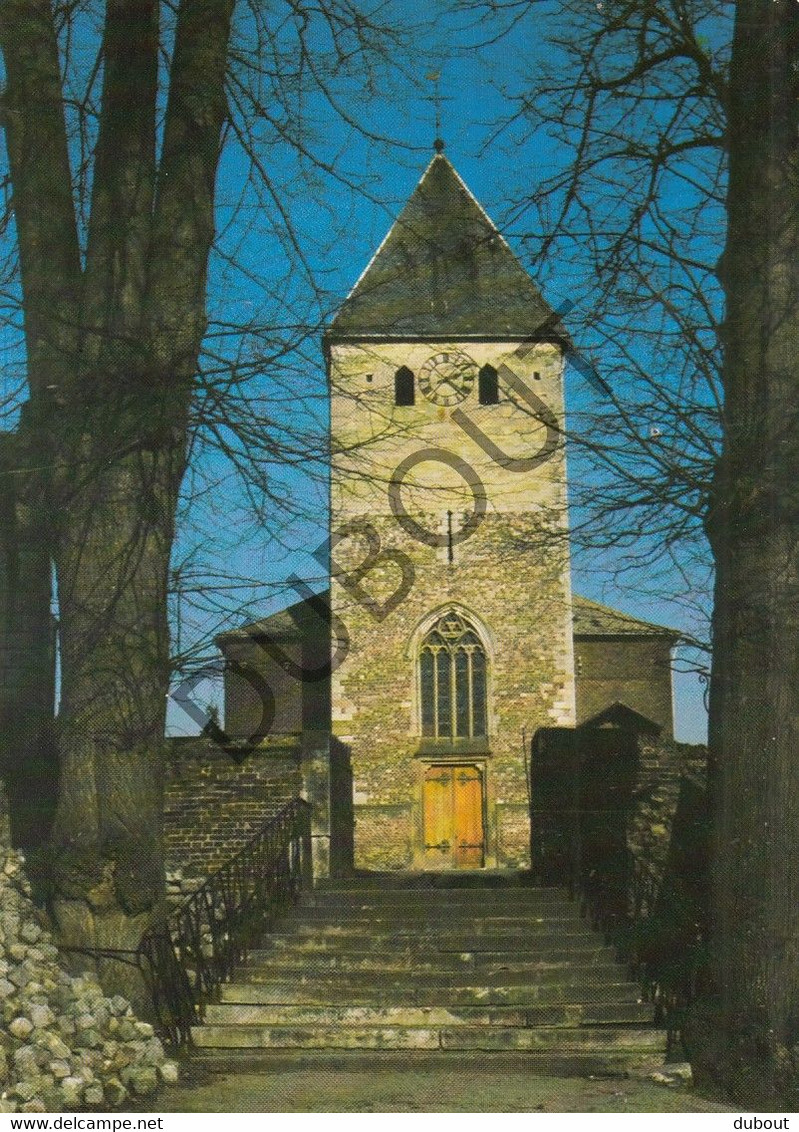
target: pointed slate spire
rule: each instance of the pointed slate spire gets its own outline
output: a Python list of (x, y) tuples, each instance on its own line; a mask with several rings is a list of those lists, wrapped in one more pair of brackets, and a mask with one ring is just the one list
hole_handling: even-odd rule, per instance
[(329, 332), (331, 338), (391, 337), (398, 338), (526, 337), (539, 335), (548, 339), (563, 339), (566, 335), (553, 312), (490, 219), (466, 187), (447, 158), (438, 152), (373, 258), (333, 320)]

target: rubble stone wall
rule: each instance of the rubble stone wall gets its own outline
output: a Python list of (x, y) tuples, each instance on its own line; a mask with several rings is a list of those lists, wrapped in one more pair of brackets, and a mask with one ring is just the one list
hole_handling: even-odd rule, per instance
[(2, 847), (0, 857), (0, 1113), (59, 1112), (65, 1110), (106, 1110), (123, 1107), (128, 1099), (152, 1094), (161, 1083), (175, 1083), (178, 1073), (176, 1063), (169, 1061), (151, 1023), (138, 1019), (124, 996), (105, 996), (87, 957), (59, 953), (44, 913), (33, 905), (21, 853)]
[[(480, 405), (476, 382), (454, 413), (425, 396), (421, 387), (413, 406), (394, 405), (394, 377), (400, 365), (418, 374), (441, 353), (467, 353), (475, 370), (488, 363), (502, 373), (505, 364), (523, 379), (539, 411), (561, 421), (563, 354), (556, 345), (472, 340), (463, 343), (397, 342), (333, 343), (331, 350), (333, 464), (330, 509), (336, 562), (330, 601), (337, 625), (346, 627), (350, 651), (332, 675), (333, 733), (352, 750), (355, 867), (379, 870), (447, 867), (450, 838), (433, 845), (425, 827), (426, 774), (442, 764), (477, 769), (482, 788), (484, 864), (489, 867), (527, 867), (530, 839), (523, 736), (543, 726), (574, 725), (575, 702), (564, 445), (502, 381), (498, 404)], [(422, 639), (436, 618), (452, 610), (467, 620), (481, 639), (487, 660), (487, 734), (466, 742), (454, 739), (431, 742), (422, 725), (419, 652)], [(518, 459), (547, 449), (547, 457), (519, 475)], [(360, 592), (347, 580), (358, 577)]]
[(648, 741), (644, 739), (639, 743), (639, 768), (633, 802), (633, 811), (628, 826), (628, 846), (635, 855), (645, 860), (661, 877), (665, 872), (672, 843), (672, 836), (681, 796), (681, 785), (687, 777), (700, 789), (705, 788), (707, 752), (705, 746), (683, 744), (667, 740)]

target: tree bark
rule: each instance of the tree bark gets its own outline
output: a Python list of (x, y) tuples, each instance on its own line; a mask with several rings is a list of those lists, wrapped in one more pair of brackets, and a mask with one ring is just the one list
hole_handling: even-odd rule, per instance
[(712, 890), (712, 949), (718, 1000), (704, 1007), (703, 1023), (695, 1027), (695, 1064), (747, 1106), (797, 1108), (799, 1053), (799, 636), (799, 224), (799, 8), (793, 0), (737, 0), (729, 102), (730, 169), (727, 243), (721, 266), (726, 298), (724, 341), (724, 448), (717, 472), (708, 528), (717, 568), (713, 629), (714, 651), (710, 711), (711, 799), (713, 831)]
[[(65, 518), (57, 550), (61, 622), (62, 694), (59, 733), (62, 774), (53, 838), (57, 851), (53, 909), (64, 943), (80, 946), (134, 949), (153, 914), (163, 907), (164, 883), (162, 829), (165, 703), (169, 679), (169, 635), (166, 612), (167, 584), (176, 500), (184, 464), (184, 447), (161, 444), (157, 450), (140, 447), (116, 458), (104, 472), (95, 471), (64, 505)], [(104, 973), (106, 984), (135, 997), (128, 967), (118, 965)], [(86, 463), (93, 464), (92, 437), (85, 436)]]
[[(206, 322), (206, 268), (214, 233), (215, 179), (226, 107), (224, 88), (233, 0), (180, 0), (160, 162), (155, 161), (159, 0), (108, 0), (103, 39), (103, 81), (85, 264), (81, 264), (71, 180), (56, 36), (50, 0), (8, 0), (0, 33), (8, 81), (5, 121), (19, 242), (31, 402), (26, 426), (47, 473), (31, 480), (28, 491), (57, 574), (61, 645), (60, 792), (53, 833), (53, 907), (64, 939), (75, 946), (133, 948), (163, 900), (162, 796), (165, 706), (169, 683), (167, 584), (179, 488), (185, 465), (189, 409)], [(126, 967), (117, 969), (116, 984), (131, 989)]]
[(49, 838), (58, 786), (58, 770), (54, 731), (55, 667), (55, 628), (51, 612), (51, 563), (49, 539), (43, 539), (41, 527), (23, 501), (28, 461), (20, 434), (0, 433), (0, 777), (5, 783), (9, 802), (11, 844), (26, 849), (39, 846)]

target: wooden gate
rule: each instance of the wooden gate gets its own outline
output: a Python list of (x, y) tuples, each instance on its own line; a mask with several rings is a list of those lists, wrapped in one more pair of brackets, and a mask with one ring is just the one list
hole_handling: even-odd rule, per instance
[(423, 791), (424, 817), (425, 863), (429, 868), (480, 868), (484, 865), (485, 843), (483, 809), (483, 777), (479, 768), (473, 765), (453, 766), (441, 766), (429, 767), (425, 774)]

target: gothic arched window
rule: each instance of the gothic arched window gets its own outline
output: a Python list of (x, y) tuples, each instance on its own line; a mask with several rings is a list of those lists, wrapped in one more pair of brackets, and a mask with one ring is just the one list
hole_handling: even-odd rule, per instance
[(450, 740), (484, 737), (487, 733), (487, 666), (485, 650), (476, 631), (467, 619), (453, 610), (438, 619), (422, 640), (419, 656), (422, 736)]
[(415, 401), (415, 391), (414, 374), (408, 367), (402, 366), (395, 372), (395, 404), (398, 406), (405, 406), (414, 405)]
[(488, 363), (480, 369), (478, 377), (478, 383), (479, 403), (484, 405), (491, 404), (497, 404), (499, 400), (498, 381), (498, 374), (496, 369)]

